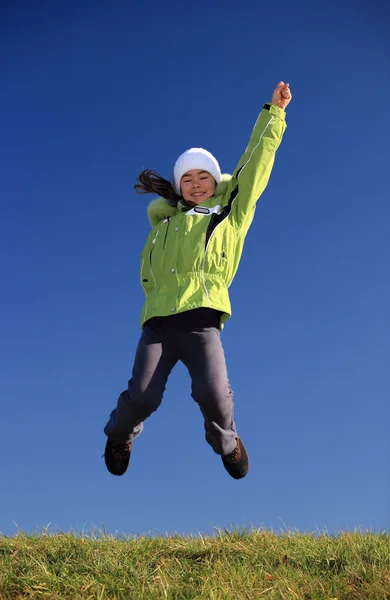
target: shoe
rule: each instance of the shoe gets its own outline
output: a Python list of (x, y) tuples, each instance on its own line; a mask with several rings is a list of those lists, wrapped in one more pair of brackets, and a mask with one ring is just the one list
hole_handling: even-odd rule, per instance
[(222, 461), (226, 470), (230, 474), (232, 478), (236, 479), (240, 479), (246, 476), (248, 472), (249, 468), (249, 458), (246, 450), (244, 445), (238, 436), (236, 439), (236, 448), (229, 454), (222, 457)]
[(127, 470), (130, 460), (132, 442), (121, 444), (114, 442), (108, 438), (106, 443), (104, 455), (106, 467), (111, 474), (119, 476), (123, 475)]

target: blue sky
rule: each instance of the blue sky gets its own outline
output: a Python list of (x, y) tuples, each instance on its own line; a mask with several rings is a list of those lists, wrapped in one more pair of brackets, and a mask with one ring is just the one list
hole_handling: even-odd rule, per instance
[[(3, 3), (0, 9), (1, 90), (0, 95), (0, 253), (1, 257), (0, 390), (2, 405), (0, 531), (12, 535), (18, 527), (28, 533), (49, 527), (66, 531), (99, 528), (122, 533), (212, 533), (218, 528), (237, 526), (337, 531), (359, 527), (381, 530), (390, 526), (389, 436), (390, 356), (389, 128), (387, 110), (390, 93), (389, 7), (383, 2), (278, 2), (198, 2), (189, 6), (170, 1), (145, 3), (88, 1)], [(232, 481), (204, 439), (201, 414), (190, 396), (190, 377), (181, 364), (172, 373), (162, 406), (148, 421), (134, 447), (130, 471), (120, 479), (107, 474), (102, 457), (105, 441), (103, 427), (129, 377), (140, 332), (139, 317), (144, 295), (138, 281), (139, 257), (149, 229), (145, 210), (150, 197), (136, 196), (132, 187), (140, 170), (152, 167), (168, 178), (176, 157), (189, 146), (204, 146), (217, 157), (224, 172), (233, 172), (259, 112), (279, 80), (289, 81), (294, 97), (287, 114), (288, 127), (268, 186), (259, 203), (231, 294), (234, 314), (223, 333), (238, 428), (251, 456), (251, 470), (246, 480)]]

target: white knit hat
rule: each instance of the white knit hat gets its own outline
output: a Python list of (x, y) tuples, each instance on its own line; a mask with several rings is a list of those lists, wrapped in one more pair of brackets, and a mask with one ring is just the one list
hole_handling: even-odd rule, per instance
[(222, 178), (220, 167), (214, 156), (206, 150), (201, 148), (191, 148), (180, 155), (175, 164), (173, 173), (174, 179), (174, 185), (176, 193), (181, 195), (180, 184), (181, 177), (190, 170), (195, 169), (204, 170), (208, 172), (213, 176), (217, 183), (217, 184), (221, 182), (221, 176)]

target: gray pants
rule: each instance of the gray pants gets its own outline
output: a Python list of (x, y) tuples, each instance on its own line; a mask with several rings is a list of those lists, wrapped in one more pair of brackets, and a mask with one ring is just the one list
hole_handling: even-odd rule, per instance
[(112, 412), (104, 431), (109, 438), (118, 443), (133, 441), (142, 431), (144, 421), (160, 406), (168, 377), (176, 363), (181, 360), (188, 369), (192, 383), (192, 397), (198, 404), (203, 416), (207, 441), (216, 453), (222, 455), (230, 454), (235, 447), (237, 434), (233, 416), (233, 394), (229, 384), (224, 353), (220, 337), (220, 331), (214, 327), (207, 327), (187, 332), (178, 331), (168, 326), (144, 327), (137, 349), (131, 378), (127, 389), (120, 394), (116, 407)]

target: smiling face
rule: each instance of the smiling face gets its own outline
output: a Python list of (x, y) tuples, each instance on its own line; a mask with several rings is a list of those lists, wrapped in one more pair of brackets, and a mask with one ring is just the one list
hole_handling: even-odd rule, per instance
[(180, 181), (180, 186), (183, 198), (188, 202), (194, 204), (199, 204), (203, 202), (214, 195), (216, 185), (216, 181), (208, 171), (194, 169), (186, 172), (182, 177)]

